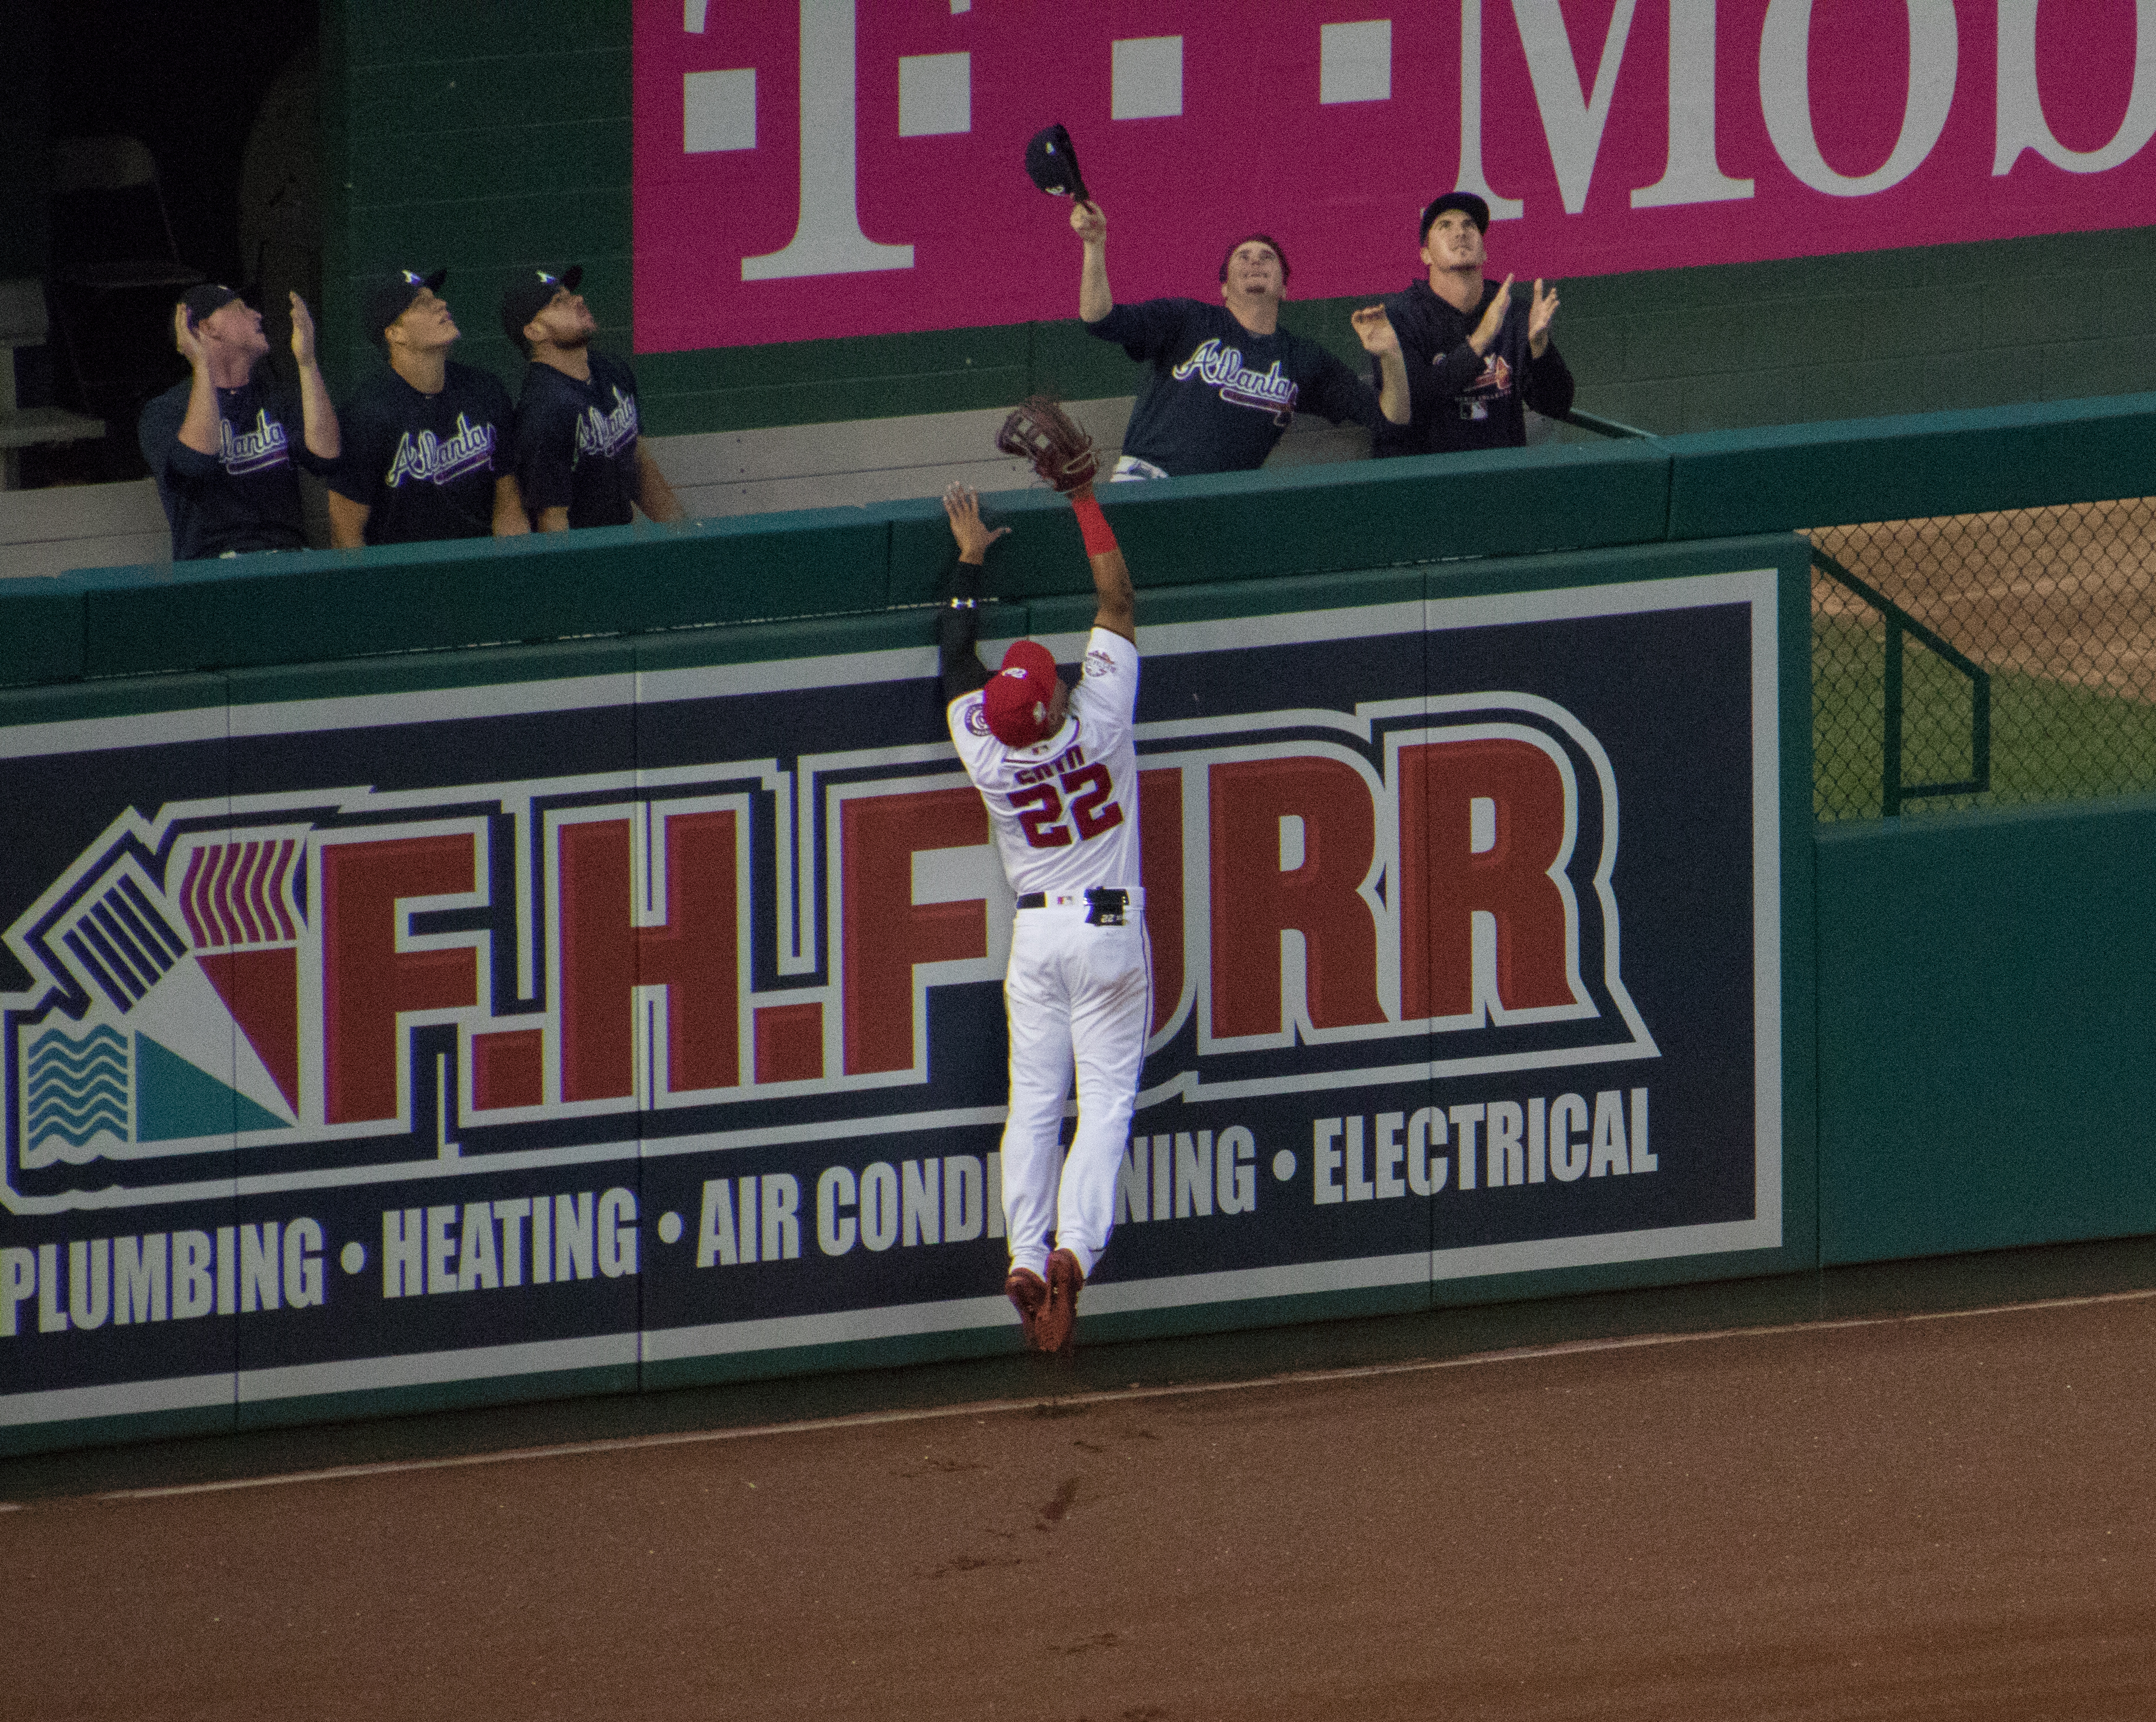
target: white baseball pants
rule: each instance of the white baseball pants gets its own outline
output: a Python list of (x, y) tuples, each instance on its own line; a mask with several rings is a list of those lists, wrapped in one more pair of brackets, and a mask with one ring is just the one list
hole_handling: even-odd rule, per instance
[[(1005, 985), (1009, 1047), (1009, 1112), (1001, 1144), (1003, 1195), (1012, 1265), (1045, 1275), (1051, 1228), (1056, 1247), (1070, 1250), (1089, 1279), (1113, 1225), (1115, 1190), (1151, 1023), (1150, 956), (1142, 909), (1134, 901), (1123, 926), (1088, 925), (1083, 897), (1050, 898), (1048, 907), (1017, 911)], [(1059, 1171), (1060, 1124), (1075, 1071), (1078, 1097), (1077, 1133)]]

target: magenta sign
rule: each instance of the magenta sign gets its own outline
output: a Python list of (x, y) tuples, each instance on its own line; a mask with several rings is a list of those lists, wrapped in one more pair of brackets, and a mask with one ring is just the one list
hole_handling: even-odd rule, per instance
[(634, 50), (635, 347), (644, 352), (998, 324), (1075, 314), (1079, 252), (1064, 203), (1037, 193), (1019, 163), (1024, 139), (1051, 120), (1065, 123), (1111, 224), (1110, 275), (1119, 299), (1209, 291), (1225, 244), (1255, 228), (1277, 234), (1292, 260), (1296, 297), (1378, 295), (1418, 274), (1414, 213), (1433, 194), (1462, 185), (1490, 198), (1493, 270), (1558, 277), (2136, 225), (2156, 219), (2156, 0), (1108, 0), (1059, 8), (1008, 0), (636, 0)]

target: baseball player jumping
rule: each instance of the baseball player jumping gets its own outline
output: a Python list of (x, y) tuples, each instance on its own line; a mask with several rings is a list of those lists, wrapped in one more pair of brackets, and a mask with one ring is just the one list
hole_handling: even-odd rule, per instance
[[(1138, 674), (1132, 581), (1091, 487), (1097, 465), (1085, 435), (1052, 403), (1034, 399), (1011, 416), (1000, 445), (1026, 455), (1070, 501), (1082, 531), (1099, 604), (1075, 687), (1062, 681), (1049, 650), (1029, 639), (1013, 645), (992, 676), (974, 650), (986, 551), (1008, 529), (986, 527), (973, 490), (955, 484), (942, 496), (960, 557), (941, 637), (942, 690), (953, 743), (985, 805), (1017, 905), (1006, 982), (1010, 1106), (1001, 1145), (1003, 1190), (1011, 1262), (1005, 1292), (1019, 1311), (1029, 1349), (1057, 1355), (1070, 1350), (1079, 1293), (1108, 1241), (1117, 1175), (1150, 1027), (1151, 964), (1143, 918), (1133, 720)], [(1076, 1133), (1059, 1172), (1060, 1128), (1075, 1072), (1079, 1110)]]

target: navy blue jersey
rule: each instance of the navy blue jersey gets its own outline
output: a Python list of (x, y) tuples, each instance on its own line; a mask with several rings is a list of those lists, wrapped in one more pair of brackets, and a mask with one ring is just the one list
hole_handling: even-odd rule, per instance
[(1223, 305), (1166, 297), (1113, 308), (1105, 318), (1086, 326), (1095, 337), (1122, 344), (1132, 358), (1150, 365), (1123, 440), (1122, 450), (1176, 475), (1252, 469), (1261, 465), (1297, 411), (1314, 412), (1335, 423), (1350, 420), (1374, 429), (1383, 419), (1376, 393), (1326, 347), (1284, 330), (1268, 336), (1252, 335)]
[(507, 471), (507, 439), (513, 416), (507, 390), (491, 373), (450, 362), (439, 393), (423, 394), (393, 370), (384, 370), (367, 381), (341, 411), (342, 455), (330, 483), (336, 493), (370, 510), (363, 536), (369, 545), (483, 536), (491, 533), (496, 480)]
[(245, 385), (217, 390), (220, 448), (214, 455), (188, 448), (178, 441), (192, 384), (184, 381), (146, 404), (138, 424), (139, 441), (170, 525), (175, 560), (220, 556), (227, 553), (304, 547), (301, 501), (295, 467), (325, 475), (332, 465), (305, 450), (300, 410), (267, 366), (258, 366)]
[(1555, 418), (1570, 410), (1574, 380), (1553, 340), (1540, 359), (1531, 357), (1527, 337), (1528, 306), (1524, 301), (1513, 306), (1488, 354), (1476, 355), (1468, 340), (1502, 285), (1486, 281), (1476, 311), (1464, 314), (1439, 296), (1422, 279), (1383, 301), (1400, 342), (1409, 383), (1411, 417), (1408, 426), (1381, 426), (1373, 451), (1380, 456), (1446, 452), (1524, 445), (1526, 407)]
[(639, 416), (634, 374), (626, 362), (598, 352), (587, 352), (592, 378), (582, 382), (548, 364), (535, 362), (527, 367), (516, 410), (510, 463), (535, 526), (542, 510), (566, 506), (571, 527), (628, 524), (639, 490)]

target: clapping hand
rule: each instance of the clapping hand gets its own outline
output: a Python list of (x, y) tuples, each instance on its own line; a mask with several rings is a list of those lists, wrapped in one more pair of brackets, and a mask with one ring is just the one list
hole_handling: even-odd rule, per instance
[(1560, 302), (1553, 284), (1546, 290), (1544, 282), (1538, 279), (1534, 285), (1527, 329), (1531, 355), (1537, 359), (1543, 356), (1548, 347), (1550, 326)]

